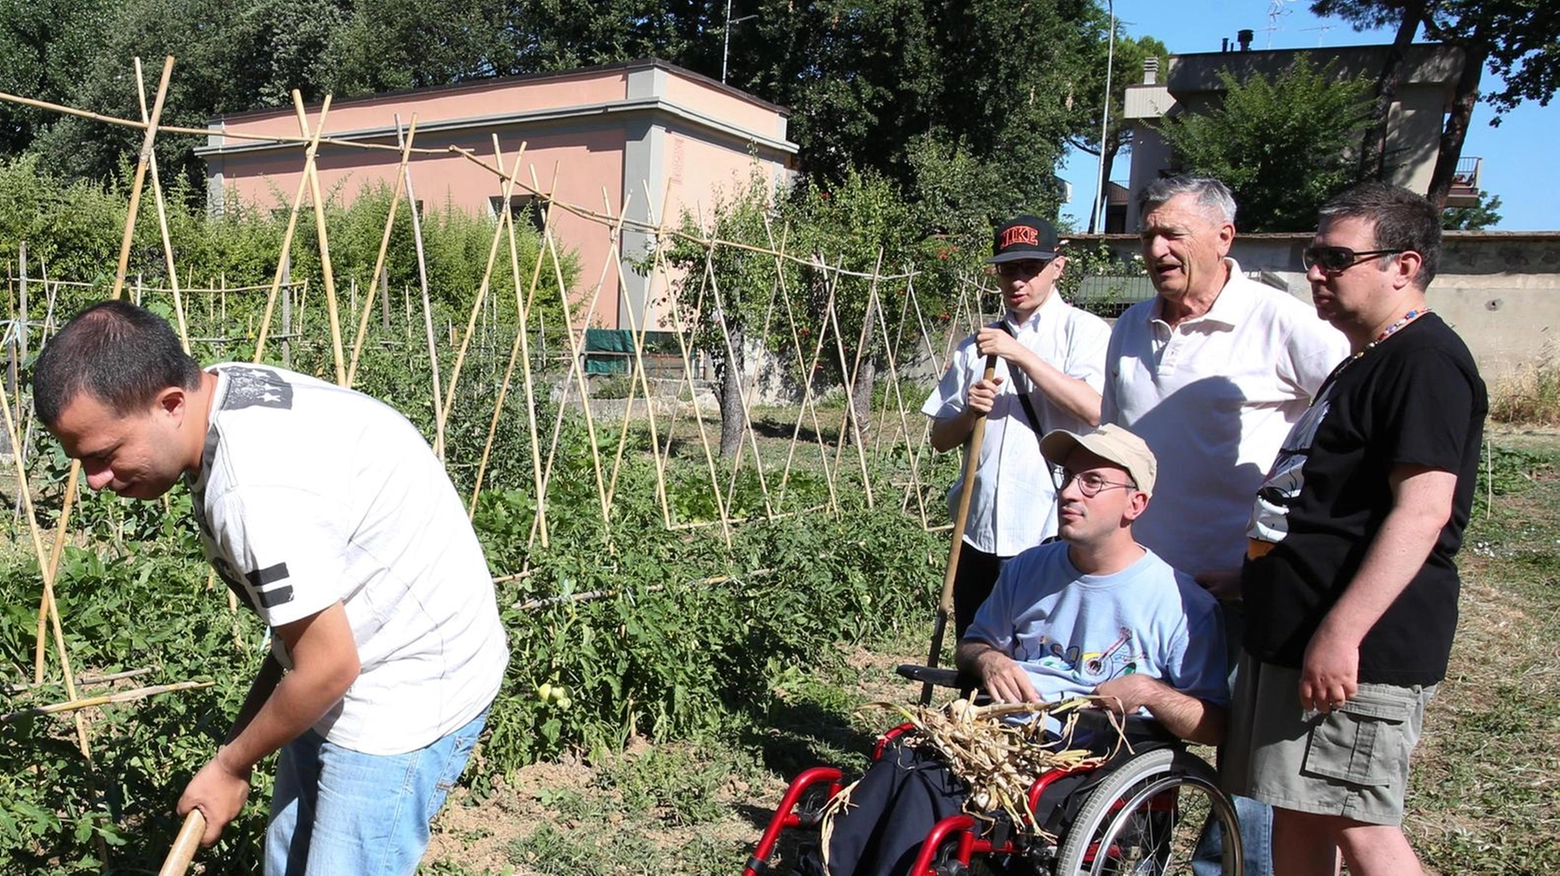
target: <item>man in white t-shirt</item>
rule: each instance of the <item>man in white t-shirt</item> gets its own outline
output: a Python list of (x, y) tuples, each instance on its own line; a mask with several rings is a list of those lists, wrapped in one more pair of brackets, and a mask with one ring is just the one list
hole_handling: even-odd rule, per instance
[[(1069, 305), (1055, 290), (1067, 261), (1057, 253), (1057, 234), (1049, 222), (1024, 214), (996, 229), (990, 263), (995, 265), (1006, 311), (1001, 321), (983, 328), (960, 344), (939, 384), (921, 408), (932, 420), (930, 440), (936, 451), (947, 451), (967, 443), (979, 415), (987, 418), (954, 585), (955, 634), (961, 637), (992, 588), (1003, 562), (1056, 533), (1055, 490), (1038, 446), (1039, 437), (1052, 429), (1083, 431), (1098, 423), (1109, 327), (1101, 318)], [(996, 356), (995, 378), (984, 380), (985, 359)], [(964, 486), (962, 479), (949, 491), (949, 507), (955, 506)]]
[(158, 498), (182, 479), (189, 487), (207, 556), (223, 581), (273, 629), (273, 646), (222, 748), (192, 780), (178, 803), (178, 812), (202, 811), (209, 846), (247, 800), (253, 765), (280, 750), (265, 856), (266, 876), (312, 873), (412, 874), (427, 847), (430, 821), (464, 767), (502, 680), (509, 654), (484, 556), (451, 483), (419, 432), (392, 408), (361, 394), (274, 367), (230, 364), (203, 371), (183, 350), (167, 322), (140, 308), (118, 301), (95, 304), (72, 319), (44, 349), (37, 364), (34, 397), (40, 418), (71, 456), (81, 460), (90, 487), (142, 499)]
[[(1220, 181), (1206, 177), (1184, 176), (1154, 181), (1139, 194), (1143, 257), (1157, 297), (1129, 308), (1116, 322), (1110, 341), (1101, 420), (1130, 428), (1147, 442), (1161, 462), (1161, 494), (1134, 527), (1138, 540), (1225, 601), (1229, 641), (1240, 641), (1239, 584), (1252, 498), (1285, 438), (1333, 367), (1350, 353), (1346, 337), (1316, 317), (1314, 310), (1289, 294), (1248, 279), (1228, 253), (1235, 235), (1233, 196)], [(1238, 798), (1249, 876), (1271, 874), (1268, 809)]]

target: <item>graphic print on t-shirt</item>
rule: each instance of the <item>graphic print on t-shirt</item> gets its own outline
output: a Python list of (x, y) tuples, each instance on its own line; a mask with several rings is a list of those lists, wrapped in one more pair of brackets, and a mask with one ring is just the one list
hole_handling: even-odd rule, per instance
[(1288, 513), (1291, 504), (1300, 494), (1304, 486), (1303, 469), (1318, 430), (1330, 408), (1332, 385), (1328, 385), (1294, 425), (1286, 438), (1272, 467), (1257, 492), (1247, 535), (1252, 539), (1273, 543), (1281, 542), (1288, 533)]
[(1099, 681), (1134, 673), (1142, 656), (1138, 648), (1134, 647), (1134, 635), (1129, 629), (1121, 627), (1117, 638), (1101, 650), (1086, 651), (1079, 645), (1070, 645), (1043, 635), (1032, 647), (1020, 641), (1015, 658), (1019, 663), (1031, 662), (1054, 669), (1077, 674), (1081, 678)]
[(250, 407), (264, 407), (285, 410), (291, 409), (293, 401), (293, 387), (276, 372), (267, 368), (236, 366), (229, 366), (223, 370), (228, 378), (228, 389), (222, 405), (223, 410), (237, 410)]

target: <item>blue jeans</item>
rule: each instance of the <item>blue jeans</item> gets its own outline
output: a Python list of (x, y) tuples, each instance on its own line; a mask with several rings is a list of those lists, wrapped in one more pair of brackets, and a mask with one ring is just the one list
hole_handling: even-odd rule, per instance
[[(1236, 812), (1242, 844), (1243, 873), (1247, 876), (1272, 876), (1272, 808), (1248, 797), (1234, 796), (1233, 800)], [(1223, 832), (1219, 823), (1211, 818), (1205, 823), (1194, 853), (1191, 868), (1194, 876), (1220, 876), (1222, 872)]]
[[(1272, 876), (1272, 809), (1268, 805), (1247, 797), (1233, 796), (1242, 844), (1243, 873), (1247, 876)], [(1222, 872), (1223, 832), (1219, 824), (1211, 818), (1204, 826), (1193, 856), (1192, 869), (1194, 876), (1219, 876)], [(1240, 603), (1220, 602), (1228, 643), (1229, 682), (1233, 689), (1244, 626), (1244, 612)]]
[(265, 849), (265, 876), (360, 874), (367, 876), (409, 876), (414, 873), (430, 840), (430, 822), (459, 778), (488, 716), (486, 710), (475, 719), (426, 747), (400, 755), (369, 755), (334, 745), (310, 730), (281, 749)]

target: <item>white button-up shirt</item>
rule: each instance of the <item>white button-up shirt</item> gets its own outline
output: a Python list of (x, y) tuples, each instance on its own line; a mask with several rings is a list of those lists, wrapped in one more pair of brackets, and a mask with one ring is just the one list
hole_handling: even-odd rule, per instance
[(1246, 548), (1245, 532), (1254, 495), (1292, 425), (1302, 415), (1326, 376), (1350, 351), (1348, 340), (1295, 297), (1244, 277), (1234, 259), (1224, 259), (1231, 276), (1208, 312), (1172, 327), (1163, 318), (1160, 297), (1132, 306), (1116, 321), (1108, 351), (1109, 374), (1103, 395), (1102, 420), (1124, 426), (1143, 438), (1158, 458), (1158, 473), (1152, 501), (1134, 526), (1135, 538), (1178, 569), (1193, 574), (1239, 567)]
[[(1039, 451), (1039, 437), (1052, 429), (1086, 431), (1093, 427), (1054, 404), (1044, 393), (1034, 388), (1027, 375), (998, 357), (995, 375), (1003, 379), (987, 424), (980, 452), (964, 540), (976, 549), (1003, 557), (1012, 556), (1056, 533), (1055, 489), (1050, 470)], [(1105, 352), (1111, 330), (1105, 320), (1070, 305), (1054, 292), (1021, 326), (1006, 318), (1019, 342), (1061, 371), (1099, 391), (1103, 387)], [(966, 408), (968, 388), (983, 377), (985, 362), (971, 336), (960, 344), (942, 378), (921, 409), (924, 414), (939, 419), (957, 416)], [(1019, 398), (1019, 392), (1027, 393), (1039, 422), (1031, 424)], [(948, 492), (950, 511), (955, 507), (963, 485), (961, 477)]]

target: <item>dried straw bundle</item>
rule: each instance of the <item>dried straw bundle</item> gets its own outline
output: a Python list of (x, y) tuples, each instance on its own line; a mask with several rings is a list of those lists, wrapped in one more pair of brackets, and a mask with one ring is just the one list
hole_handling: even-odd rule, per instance
[[(1029, 805), (1028, 792), (1038, 777), (1053, 769), (1067, 769), (1105, 762), (1125, 741), (1118, 725), (1116, 741), (1108, 752), (1071, 747), (1078, 718), (1077, 709), (1093, 705), (1095, 698), (1076, 698), (1056, 703), (1009, 703), (978, 706), (961, 697), (941, 708), (917, 707), (912, 710), (890, 702), (869, 705), (898, 711), (915, 729), (902, 737), (906, 745), (930, 749), (971, 790), (964, 803), (965, 811), (979, 819), (990, 820), (997, 811), (1003, 812), (1016, 824), (1038, 834), (1045, 835)], [(833, 797), (824, 809), (821, 827), (822, 850), (826, 864), (834, 816), (850, 806), (850, 795), (857, 783), (850, 784)], [(1047, 740), (1043, 716), (1055, 717), (1063, 726), (1059, 738)], [(1008, 720), (1020, 715), (1032, 716), (1028, 721)]]

